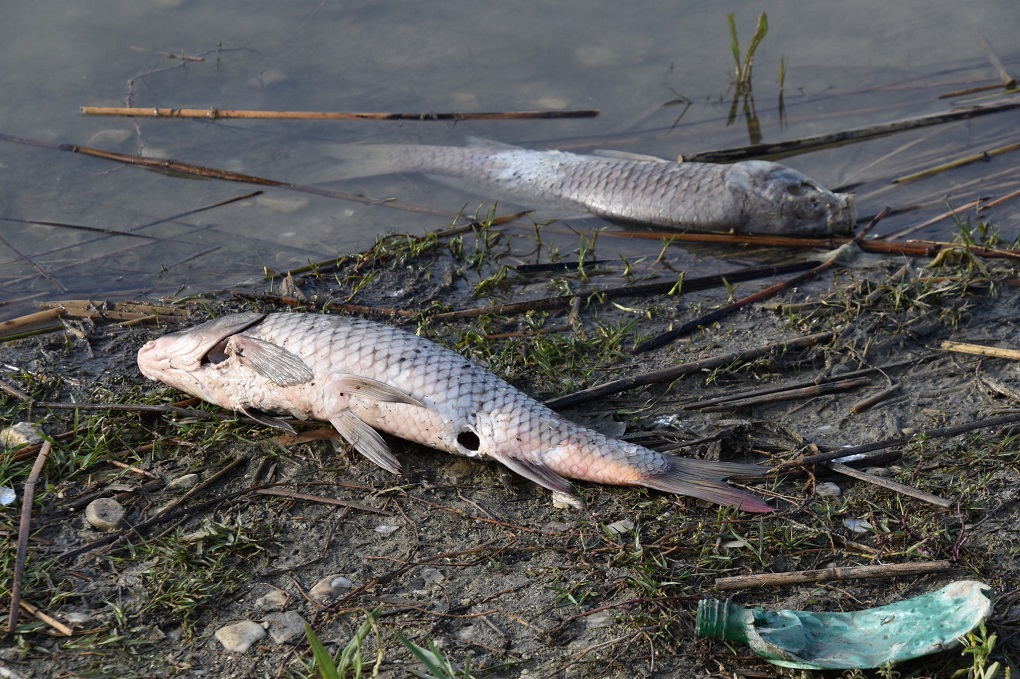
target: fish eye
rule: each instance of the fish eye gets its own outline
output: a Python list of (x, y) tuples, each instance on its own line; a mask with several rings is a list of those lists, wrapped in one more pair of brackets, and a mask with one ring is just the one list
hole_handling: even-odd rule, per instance
[(480, 439), (473, 431), (466, 430), (459, 433), (456, 439), (459, 445), (468, 450), (473, 451), (479, 450), (480, 446)]

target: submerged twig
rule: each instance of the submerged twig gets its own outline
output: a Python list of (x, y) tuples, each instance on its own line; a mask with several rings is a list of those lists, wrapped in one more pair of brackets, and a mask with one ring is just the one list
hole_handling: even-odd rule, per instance
[(596, 117), (601, 112), (597, 109), (588, 109), (552, 111), (460, 112), (451, 113), (431, 112), (407, 113), (385, 112), (314, 112), (217, 109), (159, 108), (91, 106), (82, 106), (79, 111), (85, 115), (141, 117), (170, 118), (235, 119), (316, 120), (392, 120), (441, 121), (483, 120), (559, 119)]
[(41, 447), (23, 489), (22, 508), (19, 527), (17, 548), (11, 592), (11, 604), (8, 622), (8, 632), (14, 632), (17, 623), (21, 596), (21, 583), (24, 573), (24, 566), (27, 555), (28, 543), (31, 522), (32, 506), (34, 499), (35, 486), (42, 471), (51, 448), (51, 442), (45, 441)]
[(986, 161), (990, 158), (1020, 149), (1020, 143), (1014, 143), (1004, 146), (972, 154), (956, 160), (940, 164), (927, 169), (893, 179), (891, 184), (903, 184), (930, 177), (945, 171), (981, 161)]
[(754, 144), (740, 147), (683, 155), (686, 162), (728, 162), (749, 158), (780, 157), (822, 148), (839, 146), (871, 139), (902, 131), (963, 120), (1020, 108), (1020, 100), (1012, 99), (994, 104), (973, 106), (914, 117), (886, 123), (813, 136), (782, 142)]

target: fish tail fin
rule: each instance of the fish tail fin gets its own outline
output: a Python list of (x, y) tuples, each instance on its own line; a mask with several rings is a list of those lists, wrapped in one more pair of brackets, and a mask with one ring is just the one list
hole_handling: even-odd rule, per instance
[(767, 513), (776, 511), (761, 498), (724, 483), (722, 479), (731, 476), (761, 477), (769, 468), (757, 465), (669, 457), (669, 463), (665, 469), (651, 474), (641, 481), (641, 485), (654, 489), (693, 497), (724, 506), (730, 506), (750, 513)]
[(417, 171), (418, 161), (414, 153), (415, 147), (390, 144), (335, 143), (316, 146), (318, 151), (338, 161), (338, 165), (330, 169), (329, 181), (356, 179), (396, 173)]

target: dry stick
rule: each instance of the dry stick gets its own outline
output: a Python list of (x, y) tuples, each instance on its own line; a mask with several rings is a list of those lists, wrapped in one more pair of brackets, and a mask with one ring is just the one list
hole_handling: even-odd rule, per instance
[(946, 572), (953, 567), (948, 560), (922, 563), (910, 563), (868, 566), (840, 567), (796, 572), (766, 573), (756, 575), (716, 578), (715, 587), (721, 590), (728, 590), (818, 582), (852, 579), (896, 577)]
[(1012, 360), (1020, 361), (1020, 350), (1001, 348), (946, 340), (941, 343), (940, 348), (949, 351)]
[(21, 596), (21, 583), (24, 573), (25, 562), (27, 555), (28, 543), (31, 521), (32, 506), (34, 499), (35, 486), (44, 466), (51, 447), (50, 441), (44, 441), (24, 486), (16, 556), (11, 596), (11, 606), (8, 621), (8, 632), (14, 632), (17, 623)]
[(871, 384), (871, 380), (866, 377), (861, 377), (854, 379), (841, 378), (824, 384), (819, 384), (806, 387), (781, 390), (770, 394), (765, 394), (747, 398), (730, 400), (718, 405), (699, 408), (701, 412), (716, 412), (755, 405), (762, 405), (818, 396), (841, 391), (846, 391)]
[(584, 402), (639, 387), (664, 382), (670, 382), (689, 374), (721, 367), (737, 362), (745, 362), (788, 350), (804, 349), (833, 339), (837, 334), (833, 331), (822, 332), (757, 348), (694, 361), (610, 382), (546, 401), (545, 405), (554, 409), (562, 409)]
[(849, 243), (834, 251), (828, 259), (806, 272), (738, 300), (728, 303), (717, 309), (685, 323), (678, 327), (639, 343), (630, 353), (637, 354), (657, 348), (693, 332), (733, 313), (743, 307), (774, 296), (803, 282), (814, 278), (837, 265), (843, 247), (855, 247), (889, 212), (890, 208), (886, 207), (877, 214), (868, 225), (859, 231)]
[[(677, 242), (690, 242), (735, 245), (745, 245), (766, 247), (801, 248), (811, 249), (816, 248), (832, 249), (848, 243), (850, 239), (840, 238), (815, 239), (737, 234), (639, 232), (623, 232), (601, 231), (598, 235), (603, 238), (611, 237), (662, 240), (673, 240)], [(987, 258), (998, 258), (1020, 260), (1020, 252), (943, 242), (913, 240), (904, 242), (880, 240), (888, 236), (876, 236), (875, 239), (862, 240), (857, 245), (863, 250), (871, 253), (926, 257), (934, 256), (944, 249), (963, 248), (976, 255)], [(951, 212), (924, 223), (925, 226), (952, 215)]]
[(986, 418), (963, 424), (923, 431), (913, 435), (894, 437), (871, 443), (845, 448), (827, 451), (818, 454), (807, 456), (778, 465), (775, 469), (781, 471), (789, 468), (805, 466), (837, 460), (896, 446), (907, 445), (917, 437), (934, 438), (950, 437), (981, 429), (1013, 424), (1020, 422), (1020, 414), (1012, 414), (991, 418)]
[[(680, 285), (681, 293), (692, 291), (703, 290), (722, 285), (728, 282), (740, 282), (800, 271), (813, 266), (811, 261), (784, 265), (746, 268), (727, 273), (693, 278), (685, 278)], [(447, 321), (475, 317), (489, 314), (501, 316), (522, 313), (533, 310), (545, 310), (567, 307), (577, 295), (564, 295), (496, 306), (479, 307), (435, 314), (429, 318), (434, 321)], [(593, 289), (587, 293), (592, 300), (602, 297), (606, 299), (668, 293), (678, 286), (676, 280), (662, 283), (649, 283), (620, 287)]]
[(859, 414), (867, 410), (893, 395), (900, 387), (900, 383), (895, 383), (850, 406), (849, 411), (853, 414)]
[(26, 612), (42, 621), (64, 636), (73, 636), (73, 630), (66, 625), (50, 616), (31, 604), (21, 600), (20, 605)]
[(904, 119), (897, 121), (814, 136), (784, 142), (755, 144), (735, 148), (683, 155), (684, 160), (694, 162), (726, 162), (755, 157), (782, 156), (822, 148), (836, 146), (863, 141), (902, 131), (969, 119), (980, 116), (1013, 110), (1020, 107), (1020, 100), (1011, 99), (994, 104), (974, 106)]
[(366, 512), (388, 516), (394, 516), (393, 512), (354, 502), (333, 498), (295, 492), (283, 489), (271, 488), (267, 488), (254, 491), (256, 494), (276, 496), (294, 500), (341, 506)]
[(368, 112), (320, 112), (208, 109), (82, 106), (80, 112), (86, 115), (169, 118), (234, 119), (322, 120), (407, 120), (430, 121), (551, 119), (596, 117), (601, 112), (597, 109), (588, 109), (557, 111), (526, 111), (459, 113), (422, 112), (416, 113)]
[(873, 484), (944, 508), (949, 508), (953, 506), (954, 502), (916, 488), (858, 470), (838, 462), (827, 462), (825, 466), (836, 472), (855, 479)]
[(992, 157), (1020, 149), (1020, 143), (1014, 143), (1002, 147), (969, 155), (956, 160), (940, 164), (924, 170), (893, 179), (890, 183), (895, 184), (902, 184), (933, 176), (942, 172), (964, 166), (979, 161), (987, 161)]

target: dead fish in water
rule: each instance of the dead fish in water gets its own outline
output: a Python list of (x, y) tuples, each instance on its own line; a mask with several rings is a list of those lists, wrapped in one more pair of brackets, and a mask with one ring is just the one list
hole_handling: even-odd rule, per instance
[(141, 373), (201, 399), (251, 415), (271, 425), (274, 421), (263, 413), (287, 413), (296, 418), (329, 421), (347, 443), (381, 467), (400, 474), (400, 465), (377, 430), (440, 450), (469, 457), (490, 458), (554, 492), (556, 498), (578, 505), (567, 478), (617, 485), (642, 486), (694, 497), (751, 512), (774, 511), (764, 500), (721, 482), (725, 476), (761, 476), (766, 469), (757, 465), (680, 458), (607, 437), (568, 420), (458, 354), (403, 330), (361, 319), (298, 313), (243, 313), (230, 315), (147, 342), (137, 353)]
[(834, 193), (801, 173), (778, 163), (756, 160), (724, 164), (667, 161), (656, 157), (617, 153), (600, 156), (522, 149), (510, 145), (475, 145), (464, 147), (416, 145), (335, 145), (323, 149), (340, 159), (357, 176), (410, 172), (456, 179), (477, 193), (530, 206), (587, 212), (610, 221), (689, 230), (814, 237), (852, 233), (856, 221), (854, 195)]

